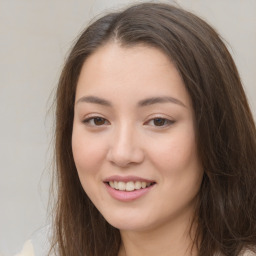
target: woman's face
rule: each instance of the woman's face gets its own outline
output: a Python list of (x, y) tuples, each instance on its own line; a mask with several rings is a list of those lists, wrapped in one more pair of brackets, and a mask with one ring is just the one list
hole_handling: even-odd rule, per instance
[(196, 145), (194, 115), (190, 97), (176, 68), (162, 52), (155, 48), (143, 46), (137, 46), (126, 48), (114, 43), (109, 43), (99, 49), (86, 60), (82, 68), (78, 82), (74, 109), (75, 113), (73, 126), (72, 145), (74, 159), (82, 186), (90, 199), (110, 224), (121, 230), (129, 230), (138, 231), (155, 229), (163, 225), (171, 224), (191, 217), (193, 213), (196, 199), (201, 183), (203, 172)]

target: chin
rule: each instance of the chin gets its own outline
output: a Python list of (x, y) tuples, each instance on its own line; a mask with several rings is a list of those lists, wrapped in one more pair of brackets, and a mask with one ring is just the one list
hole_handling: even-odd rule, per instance
[[(145, 215), (137, 213), (138, 214), (128, 214), (130, 215), (121, 214), (109, 216), (104, 216), (104, 217), (109, 224), (116, 228), (120, 230), (133, 231), (144, 231), (154, 226), (151, 219), (150, 223), (145, 216)], [(143, 218), (139, 218), (140, 215)]]
[(128, 221), (118, 221), (114, 221), (112, 222), (108, 222), (109, 224), (118, 229), (121, 231), (144, 231), (148, 229), (149, 227), (148, 222), (147, 224), (139, 223), (131, 223), (132, 221), (129, 221), (130, 222), (129, 224)]

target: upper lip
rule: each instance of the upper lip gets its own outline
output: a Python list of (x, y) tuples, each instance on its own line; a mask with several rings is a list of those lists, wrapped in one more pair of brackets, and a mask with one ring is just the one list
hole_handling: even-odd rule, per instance
[(118, 181), (126, 182), (133, 181), (148, 182), (152, 183), (156, 181), (152, 180), (151, 180), (136, 176), (126, 176), (112, 175), (114, 176), (107, 177), (107, 178), (103, 180), (103, 182)]

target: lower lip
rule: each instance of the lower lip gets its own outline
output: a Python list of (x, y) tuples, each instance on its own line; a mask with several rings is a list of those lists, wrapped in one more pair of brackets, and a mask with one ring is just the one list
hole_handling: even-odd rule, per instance
[(141, 197), (151, 190), (151, 188), (155, 185), (152, 185), (148, 187), (132, 191), (123, 191), (114, 189), (107, 184), (105, 184), (106, 188), (109, 193), (113, 198), (118, 200), (121, 201), (125, 202), (135, 200)]

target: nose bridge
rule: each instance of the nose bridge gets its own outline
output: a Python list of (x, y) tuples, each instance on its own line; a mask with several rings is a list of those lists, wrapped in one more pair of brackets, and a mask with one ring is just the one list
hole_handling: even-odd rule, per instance
[(115, 132), (115, 141), (114, 141), (117, 147), (124, 150), (127, 150), (127, 153), (132, 148), (136, 138), (135, 139), (135, 134), (136, 132), (134, 128), (131, 124), (127, 122), (122, 122), (119, 127), (118, 126)]
[(143, 152), (141, 147), (140, 146), (139, 140), (138, 136), (139, 136), (138, 132), (135, 126), (130, 122), (120, 122), (120, 124), (116, 126), (113, 132), (113, 138), (110, 144), (109, 153), (109, 160), (119, 166), (123, 167), (129, 164), (134, 163), (138, 163), (142, 161), (143, 159)]

